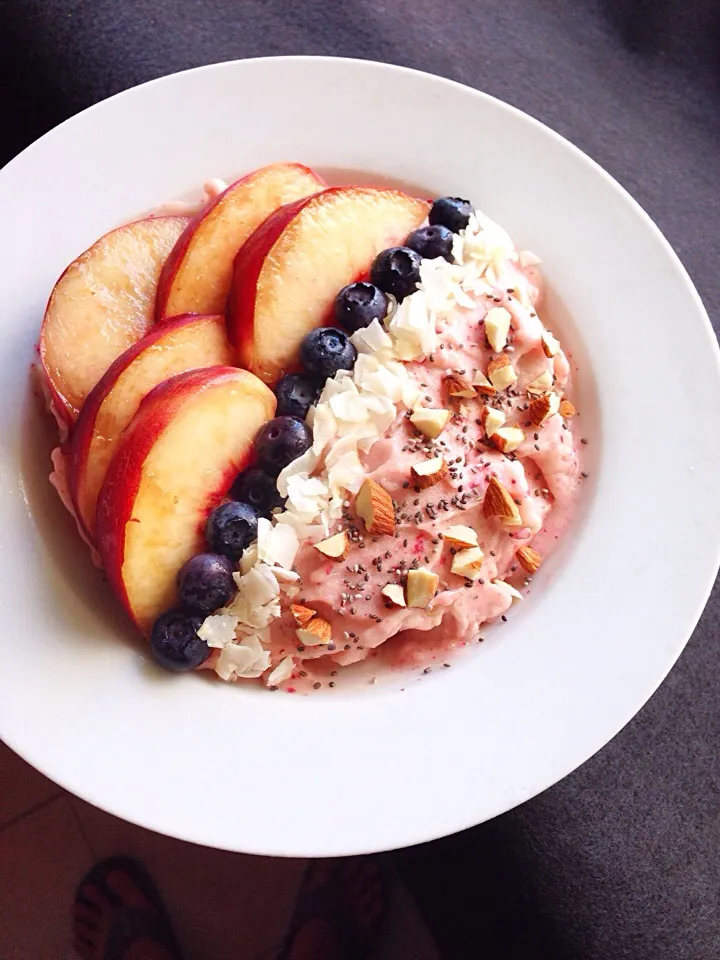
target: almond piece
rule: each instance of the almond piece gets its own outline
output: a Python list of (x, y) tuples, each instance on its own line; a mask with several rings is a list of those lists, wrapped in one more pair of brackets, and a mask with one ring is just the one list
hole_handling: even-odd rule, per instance
[(409, 418), (411, 423), (423, 434), (430, 439), (434, 439), (438, 437), (446, 425), (451, 415), (451, 411), (444, 409), (422, 408), (417, 408)]
[(406, 604), (403, 587), (398, 584), (387, 584), (381, 591), (382, 596), (388, 599), (393, 605), (400, 607), (406, 607)]
[(542, 348), (547, 358), (553, 358), (560, 348), (560, 342), (548, 331), (544, 331), (542, 335), (541, 334)]
[(507, 355), (502, 355), (491, 360), (488, 365), (487, 375), (491, 383), (498, 391), (502, 391), (506, 389), (517, 380), (517, 375), (510, 359)]
[(532, 423), (536, 426), (540, 426), (546, 422), (549, 418), (558, 412), (560, 404), (560, 400), (557, 394), (552, 393), (548, 394), (544, 394), (532, 400), (529, 406), (528, 415)]
[(458, 549), (463, 549), (478, 546), (478, 537), (476, 531), (470, 527), (465, 525), (454, 525), (444, 530), (443, 535), (444, 543), (450, 547)]
[(482, 425), (487, 435), (490, 436), (503, 426), (506, 419), (505, 414), (501, 411), (491, 407), (486, 406), (482, 409), (480, 417)]
[(407, 577), (407, 606), (414, 607), (426, 608), (435, 595), (439, 582), (439, 576), (425, 568), (421, 567), (415, 570), (409, 570)]
[(472, 380), (472, 384), (476, 389), (478, 393), (489, 396), (495, 395), (496, 391), (495, 387), (490, 382), (487, 378), (481, 371), (477, 371), (474, 375)]
[(300, 604), (291, 604), (291, 612), (296, 621), (302, 626), (308, 623), (316, 615), (317, 611), (313, 609)]
[(558, 412), (564, 418), (570, 418), (577, 415), (576, 407), (566, 398), (561, 399)]
[(453, 557), (451, 565), (451, 573), (473, 580), (479, 577), (484, 558), (484, 552), (478, 547), (472, 547), (457, 552)]
[(421, 489), (425, 489), (441, 481), (448, 475), (449, 469), (448, 465), (442, 457), (436, 457), (411, 466), (411, 477), (414, 485)]
[(537, 377), (534, 381), (527, 386), (527, 393), (536, 395), (552, 391), (553, 385), (553, 380), (552, 375), (549, 370), (546, 369), (542, 374)]
[(489, 343), (494, 352), (499, 353), (505, 348), (510, 328), (511, 315), (507, 309), (503, 307), (494, 307), (488, 311), (484, 321), (486, 335)]
[(332, 634), (332, 629), (330, 623), (322, 617), (314, 617), (303, 627), (296, 630), (296, 635), (300, 644), (308, 646), (326, 645), (330, 642)]
[(522, 594), (512, 585), (500, 579), (492, 580), (493, 584), (502, 588), (508, 592), (513, 600), (523, 600)]
[(315, 549), (324, 555), (337, 561), (341, 561), (346, 558), (350, 550), (350, 542), (347, 537), (346, 533), (343, 531), (333, 536), (314, 544)]
[(449, 396), (453, 397), (470, 399), (477, 396), (477, 392), (473, 386), (463, 377), (458, 374), (449, 374), (443, 380)]
[(521, 429), (514, 427), (503, 427), (493, 433), (489, 438), (498, 450), (504, 453), (509, 453), (515, 451), (525, 439), (525, 434)]
[(483, 503), (483, 513), (486, 518), (498, 517), (505, 526), (521, 526), (522, 522), (517, 506), (509, 493), (495, 477), (491, 477), (485, 495)]
[(517, 550), (516, 557), (520, 565), (531, 575), (537, 572), (543, 561), (542, 556), (530, 546), (523, 546)]
[(392, 499), (387, 491), (372, 479), (366, 478), (356, 496), (355, 505), (357, 512), (364, 522), (367, 532), (381, 534), (393, 534), (395, 529), (395, 519)]

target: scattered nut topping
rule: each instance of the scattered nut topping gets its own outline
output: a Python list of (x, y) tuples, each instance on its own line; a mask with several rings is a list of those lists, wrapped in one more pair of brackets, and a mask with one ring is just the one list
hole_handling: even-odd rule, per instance
[(492, 434), (489, 439), (495, 445), (497, 449), (504, 453), (509, 453), (515, 451), (525, 439), (525, 435), (523, 431), (516, 427), (501, 427)]
[(490, 382), (487, 378), (481, 371), (477, 371), (474, 375), (472, 380), (472, 384), (476, 389), (478, 393), (489, 396), (495, 395), (496, 391), (495, 387)]
[(449, 469), (448, 465), (442, 457), (436, 457), (411, 466), (411, 476), (415, 485), (421, 489), (425, 489), (441, 481), (448, 475)]
[(528, 414), (531, 421), (535, 426), (539, 426), (546, 422), (550, 417), (558, 413), (560, 402), (559, 396), (553, 392), (548, 394), (544, 394), (532, 400), (529, 406)]
[(548, 331), (544, 331), (542, 335), (541, 334), (542, 348), (547, 358), (553, 358), (560, 348), (560, 342)]
[(492, 580), (493, 584), (504, 589), (509, 593), (513, 600), (523, 600), (523, 596), (517, 589), (507, 582), (500, 579)]
[(421, 567), (415, 570), (409, 570), (407, 577), (407, 606), (414, 607), (427, 608), (435, 595), (439, 582), (439, 576), (426, 568)]
[(500, 428), (505, 424), (506, 417), (504, 412), (492, 407), (484, 406), (481, 412), (480, 417), (482, 425), (487, 435), (491, 436)]
[(451, 411), (446, 409), (417, 408), (409, 418), (411, 423), (423, 434), (430, 439), (436, 439), (440, 434), (446, 425), (451, 415)]
[(296, 635), (300, 643), (307, 646), (327, 645), (331, 641), (332, 631), (330, 623), (322, 617), (314, 617), (303, 627), (296, 630)]
[(362, 519), (368, 532), (380, 534), (393, 534), (395, 529), (395, 521), (394, 510), (391, 496), (385, 489), (372, 479), (366, 477), (356, 497), (355, 504), (357, 512)]
[(567, 399), (563, 398), (560, 402), (558, 413), (564, 418), (570, 418), (577, 415), (576, 407)]
[(314, 544), (315, 548), (324, 555), (337, 561), (341, 561), (346, 558), (350, 550), (350, 542), (345, 532), (343, 531), (331, 537)]
[(522, 522), (518, 508), (510, 494), (495, 477), (491, 477), (485, 495), (483, 503), (483, 513), (486, 518), (498, 517), (505, 526), (521, 526)]
[(492, 384), (498, 391), (502, 391), (506, 389), (517, 380), (517, 375), (514, 369), (510, 358), (505, 354), (495, 358), (491, 359), (488, 365), (487, 375)]
[(479, 577), (481, 568), (484, 560), (484, 552), (476, 546), (458, 551), (453, 557), (451, 565), (451, 573), (473, 580)]
[(302, 626), (308, 623), (316, 615), (317, 611), (311, 608), (298, 604), (291, 604), (291, 612), (296, 621)]
[(395, 605), (399, 607), (406, 607), (406, 603), (403, 588), (400, 584), (388, 584), (380, 590), (382, 595)]
[(516, 557), (520, 565), (531, 575), (537, 572), (543, 561), (542, 556), (530, 546), (523, 546), (517, 550)]
[(445, 530), (443, 535), (445, 544), (452, 548), (463, 549), (478, 546), (478, 537), (476, 531), (470, 527), (465, 525), (453, 525)]
[(473, 386), (463, 377), (458, 374), (450, 374), (444, 378), (444, 383), (450, 397), (471, 399), (477, 396), (477, 392)]
[(553, 383), (552, 374), (547, 369), (531, 383), (527, 387), (527, 394), (541, 394), (551, 391), (553, 387)]
[(508, 310), (503, 307), (494, 307), (488, 311), (484, 322), (486, 334), (489, 343), (494, 352), (499, 353), (505, 348), (510, 328), (511, 315)]

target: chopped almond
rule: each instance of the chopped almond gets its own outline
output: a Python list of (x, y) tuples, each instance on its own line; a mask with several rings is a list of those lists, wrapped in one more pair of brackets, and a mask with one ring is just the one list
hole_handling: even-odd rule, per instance
[(491, 359), (488, 365), (487, 375), (491, 383), (498, 391), (502, 391), (506, 389), (517, 380), (517, 375), (510, 359), (505, 353), (501, 356)]
[(520, 565), (531, 575), (535, 574), (543, 562), (542, 556), (530, 546), (523, 546), (517, 550), (516, 557)]
[(548, 331), (544, 331), (542, 335), (541, 334), (542, 348), (547, 358), (553, 358), (560, 348), (560, 342)]
[(406, 607), (406, 604), (403, 587), (398, 584), (388, 584), (381, 589), (381, 594), (393, 604), (399, 607)]
[(327, 645), (330, 642), (332, 634), (332, 629), (330, 623), (322, 617), (314, 617), (303, 627), (296, 630), (296, 635), (300, 643), (307, 646)]
[(453, 557), (451, 565), (451, 573), (473, 580), (479, 577), (484, 558), (484, 552), (478, 547), (472, 547), (457, 552)]
[(435, 595), (439, 582), (439, 576), (427, 569), (422, 567), (415, 570), (409, 570), (407, 577), (407, 606), (412, 607), (427, 608)]
[(508, 592), (512, 599), (522, 600), (523, 598), (522, 594), (512, 585), (500, 579), (492, 580), (493, 584), (500, 587)]
[(392, 499), (387, 491), (372, 479), (367, 478), (363, 483), (356, 497), (355, 504), (357, 512), (364, 522), (367, 532), (381, 534), (393, 534), (395, 529), (395, 519)]
[(484, 322), (486, 335), (489, 343), (494, 352), (499, 353), (505, 348), (510, 328), (511, 315), (507, 309), (503, 307), (494, 307), (488, 311)]
[(411, 423), (423, 434), (430, 439), (434, 439), (438, 437), (446, 425), (451, 415), (451, 411), (446, 409), (417, 408), (409, 418)]
[(571, 418), (577, 415), (576, 407), (567, 399), (563, 398), (560, 402), (558, 413), (564, 418)]
[(495, 477), (491, 477), (483, 502), (483, 513), (486, 518), (498, 517), (505, 526), (521, 526), (522, 522), (517, 506), (509, 493)]
[(482, 426), (489, 437), (504, 425), (506, 418), (504, 412), (492, 407), (484, 406), (480, 416)]
[(413, 483), (421, 489), (425, 489), (441, 481), (448, 475), (449, 469), (448, 465), (442, 457), (436, 457), (411, 466), (411, 475)]
[(473, 386), (465, 378), (458, 374), (449, 374), (444, 379), (444, 384), (450, 397), (470, 399), (476, 397), (477, 392)]
[(531, 421), (535, 426), (539, 426), (545, 423), (549, 418), (557, 413), (559, 409), (560, 403), (559, 396), (553, 392), (548, 394), (544, 394), (532, 400), (529, 406), (528, 414)]
[(291, 604), (291, 612), (296, 621), (302, 626), (308, 623), (316, 615), (317, 611), (313, 609), (300, 604)]
[(509, 453), (515, 451), (525, 439), (525, 434), (521, 429), (514, 427), (503, 427), (494, 432), (489, 438), (494, 445), (503, 453)]
[(326, 556), (337, 561), (341, 561), (346, 558), (350, 550), (350, 542), (345, 532), (343, 531), (331, 537), (314, 544), (315, 548), (321, 553)]
[(541, 394), (551, 391), (553, 387), (553, 380), (552, 375), (549, 370), (546, 369), (542, 374), (537, 377), (534, 381), (527, 386), (527, 394)]
[(462, 549), (478, 546), (478, 537), (476, 531), (470, 527), (465, 525), (455, 525), (446, 529), (443, 534), (444, 543), (450, 547)]
[(477, 371), (473, 376), (472, 383), (478, 393), (489, 396), (495, 395), (496, 389), (481, 371)]

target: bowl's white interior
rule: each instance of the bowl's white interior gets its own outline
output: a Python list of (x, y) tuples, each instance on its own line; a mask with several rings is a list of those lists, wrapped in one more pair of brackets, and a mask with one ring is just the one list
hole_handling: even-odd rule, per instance
[[(49, 134), (0, 172), (0, 201), (4, 213), (0, 377), (7, 396), (1, 439), (0, 643), (5, 667), (0, 677), (0, 733), (12, 747), (64, 786), (112, 812), (157, 830), (211, 845), (266, 854), (319, 855), (376, 850), (429, 839), (486, 819), (537, 793), (577, 766), (614, 735), (651, 694), (683, 647), (705, 601), (717, 568), (720, 506), (714, 494), (719, 455), (709, 442), (720, 397), (717, 347), (701, 304), (673, 252), (638, 206), (591, 161), (546, 128), (497, 101), (437, 78), (376, 64), (297, 58), (224, 64), (157, 81), (100, 104)], [(137, 651), (126, 623), (46, 484), (49, 434), (28, 385), (28, 370), (47, 293), (65, 264), (111, 226), (193, 188), (210, 175), (228, 177), (280, 158), (423, 185), (429, 194), (466, 194), (543, 259), (553, 317), (579, 364), (578, 392), (590, 474), (574, 532), (536, 579), (531, 599), (450, 669), (424, 677), (398, 677), (376, 687), (305, 698), (157, 673)], [(671, 382), (674, 402), (662, 405)]]

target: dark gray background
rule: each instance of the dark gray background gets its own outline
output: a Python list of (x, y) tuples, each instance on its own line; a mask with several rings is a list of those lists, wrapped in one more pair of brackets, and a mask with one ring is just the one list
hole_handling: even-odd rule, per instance
[[(63, 118), (123, 88), (166, 73), (217, 60), (276, 54), (327, 54), (387, 60), (447, 76), (501, 97), (557, 129), (601, 163), (641, 202), (675, 246), (698, 287), (717, 329), (720, 301), (718, 256), (720, 93), (720, 0), (391, 0), (0, 0), (0, 163)], [(716, 640), (720, 610), (716, 591), (683, 657), (654, 699), (609, 746), (572, 776), (525, 806), (473, 831), (401, 854), (398, 858), (447, 957), (542, 960), (717, 960), (720, 954), (720, 738), (719, 657)], [(368, 136), (349, 121), (341, 136)], [(438, 129), (436, 136), (463, 136)]]

